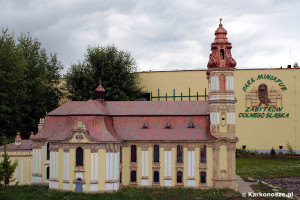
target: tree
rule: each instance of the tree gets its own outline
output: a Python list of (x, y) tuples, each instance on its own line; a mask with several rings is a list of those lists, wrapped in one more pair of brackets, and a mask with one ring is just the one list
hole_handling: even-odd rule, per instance
[(77, 64), (73, 64), (66, 74), (66, 82), (67, 88), (70, 94), (69, 98), (73, 100), (85, 100), (92, 99), (96, 96), (94, 92), (100, 81), (106, 91), (105, 96), (105, 100), (109, 100), (114, 101), (119, 100), (123, 101), (134, 100), (138, 100), (142, 95), (142, 89), (138, 84), (139, 76), (136, 72), (136, 68), (135, 61), (128, 52), (119, 50), (113, 45), (106, 46), (96, 46), (87, 48), (87, 53), (83, 62), (78, 62)]
[(8, 29), (2, 30), (2, 34), (0, 38), (0, 125), (0, 129), (1, 135), (5, 135), (8, 137), (13, 137), (22, 122), (21, 122), (24, 115), (20, 113), (23, 102), (23, 98), (25, 95), (25, 90), (22, 89), (25, 63), (23, 59), (22, 53), (22, 49), (17, 45), (13, 34), (8, 33)]
[(45, 49), (41, 47), (41, 43), (36, 38), (32, 38), (29, 33), (20, 35), (17, 39), (5, 29), (0, 36), (0, 125), (0, 135), (4, 135), (10, 138), (14, 137), (15, 133), (19, 131), (29, 138), (30, 131), (37, 131), (37, 125), (40, 118), (45, 116), (45, 113), (55, 109), (58, 105), (59, 100), (62, 96), (62, 94), (57, 87), (60, 75), (59, 72), (62, 68), (62, 64), (58, 61), (56, 53), (48, 55)]
[(298, 62), (295, 62), (294, 64), (294, 68), (299, 68), (299, 66)]
[(5, 191), (7, 186), (11, 181), (13, 181), (16, 179), (12, 179), (13, 175), (18, 163), (16, 160), (13, 164), (9, 158), (8, 153), (7, 155), (6, 149), (7, 141), (5, 137), (3, 140), (4, 147), (4, 151), (2, 156), (3, 158), (3, 159), (0, 163), (0, 184), (3, 180), (5, 188)]

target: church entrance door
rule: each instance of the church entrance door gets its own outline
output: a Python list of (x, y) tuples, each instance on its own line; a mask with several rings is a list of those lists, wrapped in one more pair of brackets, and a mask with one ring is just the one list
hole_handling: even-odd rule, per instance
[(82, 192), (82, 180), (81, 179), (77, 179), (76, 182), (76, 186), (75, 191), (78, 192)]

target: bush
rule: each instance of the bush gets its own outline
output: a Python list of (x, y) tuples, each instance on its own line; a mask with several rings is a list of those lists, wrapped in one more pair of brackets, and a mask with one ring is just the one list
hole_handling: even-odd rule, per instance
[(272, 148), (270, 152), (271, 157), (272, 156), (276, 156), (277, 155), (275, 150), (272, 146)]
[(287, 143), (288, 153), (286, 154), (291, 155), (295, 155), (296, 154), (292, 147), (292, 146), (288, 141)]

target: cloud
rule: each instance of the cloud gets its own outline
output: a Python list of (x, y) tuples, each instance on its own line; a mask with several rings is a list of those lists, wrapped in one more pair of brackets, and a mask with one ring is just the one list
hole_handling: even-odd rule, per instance
[[(83, 59), (88, 45), (101, 45), (114, 44), (120, 49), (129, 51), (136, 60), (139, 70), (165, 70), (206, 68), (207, 63), (210, 52), (210, 45), (214, 38), (214, 31), (218, 27), (219, 17), (223, 17), (223, 25), (227, 29), (229, 41), (233, 44), (232, 54), (238, 63), (237, 67), (241, 68), (276, 67), (285, 66), (291, 62), (300, 61), (300, 28), (297, 24), (300, 16), (298, 9), (300, 5), (300, 1), (268, 0), (240, 1), (227, 0), (215, 1), (211, 0), (199, 1), (194, 0), (180, 1), (160, 1), (156, 0), (150, 1), (99, 1), (93, 0), (83, 1), (73, 0), (67, 1), (63, 0), (43, 1), (34, 0), (20, 1), (15, 0), (9, 1), (1, 0), (0, 25), (7, 27), (18, 35), (23, 32), (30, 32), (32, 36), (37, 37), (48, 52), (57, 52), (59, 58), (65, 67), (64, 74), (71, 64)], [(290, 46), (292, 51), (290, 60)]]

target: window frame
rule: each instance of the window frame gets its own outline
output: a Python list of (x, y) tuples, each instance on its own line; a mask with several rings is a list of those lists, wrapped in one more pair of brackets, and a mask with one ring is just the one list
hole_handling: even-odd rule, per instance
[[(75, 166), (78, 167), (83, 167), (84, 165), (84, 149), (81, 147), (77, 147), (75, 152), (75, 156), (76, 160), (75, 161)], [(78, 152), (81, 148), (82, 152), (82, 156), (77, 154), (80, 152)], [(79, 161), (78, 156), (81, 156), (82, 157), (82, 161), (80, 163), (80, 159)], [(80, 165), (81, 164), (83, 165)]]
[[(160, 151), (159, 145), (154, 145), (153, 148), (153, 162), (155, 163), (159, 163), (160, 161), (160, 154), (159, 149)], [(156, 148), (157, 146), (157, 150)]]

